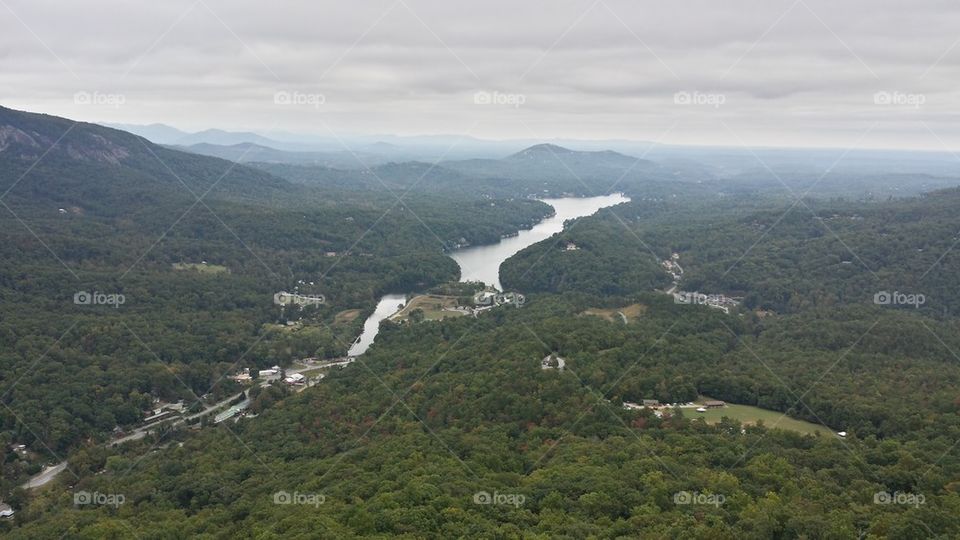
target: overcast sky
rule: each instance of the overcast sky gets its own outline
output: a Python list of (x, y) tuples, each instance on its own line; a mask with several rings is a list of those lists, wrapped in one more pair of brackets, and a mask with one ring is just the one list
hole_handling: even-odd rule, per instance
[(396, 0), (306, 1), (192, 0), (136, 1), (0, 0), (0, 104), (91, 121), (168, 124), (184, 129), (276, 130), (325, 134), (397, 133), (402, 134), (465, 133), (484, 138), (619, 138), (684, 144), (867, 147), (959, 149), (960, 1), (813, 0), (698, 1), (530, 0), (469, 2), (458, 0)]

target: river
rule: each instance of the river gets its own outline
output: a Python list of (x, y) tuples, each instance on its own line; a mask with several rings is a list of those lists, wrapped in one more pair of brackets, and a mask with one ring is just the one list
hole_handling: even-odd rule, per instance
[(363, 331), (360, 336), (352, 345), (348, 351), (348, 356), (353, 357), (363, 354), (373, 342), (379, 330), (380, 322), (395, 313), (399, 311), (400, 307), (406, 302), (406, 295), (400, 294), (389, 294), (382, 297), (379, 301), (373, 314), (365, 320)]
[[(505, 238), (494, 244), (469, 247), (453, 251), (450, 255), (461, 268), (461, 281), (481, 281), (502, 290), (499, 275), (500, 265), (509, 257), (531, 245), (549, 238), (554, 234), (562, 231), (564, 222), (568, 220), (591, 215), (601, 209), (630, 201), (622, 193), (603, 196), (583, 198), (572, 197), (541, 200), (555, 209), (555, 215), (541, 221), (531, 229), (519, 231), (516, 236)], [(362, 334), (348, 351), (348, 356), (354, 357), (363, 354), (373, 342), (378, 332), (381, 321), (396, 313), (406, 301), (406, 295), (398, 294), (387, 294), (380, 299), (373, 314), (365, 322)]]
[(450, 255), (461, 268), (461, 281), (481, 281), (502, 291), (499, 275), (500, 265), (508, 258), (529, 246), (546, 239), (563, 230), (563, 225), (566, 220), (592, 215), (603, 208), (629, 201), (623, 194), (610, 194), (612, 195), (584, 198), (576, 198), (540, 199), (555, 209), (555, 215), (545, 219), (530, 229), (519, 231), (517, 236), (505, 238), (494, 244), (473, 246), (453, 251)]
[[(450, 255), (461, 267), (461, 281), (481, 281), (502, 290), (499, 278), (499, 266), (509, 257), (527, 247), (563, 230), (565, 220), (591, 215), (604, 208), (631, 200), (619, 193), (600, 197), (579, 198), (541, 199), (555, 209), (555, 215), (545, 219), (529, 230), (520, 231), (517, 236), (505, 238), (494, 244), (470, 247), (454, 251)], [(397, 312), (406, 301), (406, 294), (388, 294), (380, 298), (373, 314), (365, 321), (362, 333), (349, 349), (348, 356), (355, 357), (364, 353), (373, 343), (382, 321)], [(34, 476), (21, 487), (27, 489), (43, 486), (68, 466), (65, 461)], [(122, 439), (111, 441), (109, 445), (144, 437), (147, 428), (142, 428)], [(198, 417), (239, 396), (231, 397), (191, 417)]]

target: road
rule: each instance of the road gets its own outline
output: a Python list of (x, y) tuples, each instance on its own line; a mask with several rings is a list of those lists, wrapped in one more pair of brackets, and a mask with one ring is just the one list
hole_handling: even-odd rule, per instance
[[(47, 468), (30, 479), (20, 486), (25, 489), (33, 489), (47, 484), (67, 467), (67, 462), (63, 461), (55, 465)], [(159, 422), (151, 425), (137, 428), (130, 433), (119, 438), (113, 439), (103, 444), (105, 448), (144, 438), (150, 430), (156, 429), (165, 423)], [(205, 408), (201, 411), (181, 418), (171, 423), (167, 423), (171, 428), (182, 424), (189, 420), (205, 415), (219, 408), (240, 397), (244, 393), (238, 393)]]
[(53, 466), (48, 467), (38, 474), (32, 477), (25, 483), (21, 485), (22, 488), (27, 489), (31, 489), (45, 485), (61, 472), (66, 469), (67, 465), (66, 460)]

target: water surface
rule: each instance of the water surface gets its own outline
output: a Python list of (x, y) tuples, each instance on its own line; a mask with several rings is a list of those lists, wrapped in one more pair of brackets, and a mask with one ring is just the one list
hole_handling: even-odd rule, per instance
[[(499, 268), (503, 261), (523, 249), (535, 243), (542, 241), (563, 230), (563, 225), (566, 220), (592, 215), (603, 208), (630, 201), (622, 193), (603, 196), (584, 198), (575, 198), (541, 199), (555, 209), (555, 215), (545, 219), (529, 230), (519, 231), (517, 236), (505, 238), (494, 244), (469, 247), (451, 252), (450, 256), (457, 262), (461, 269), (461, 281), (481, 281), (502, 290), (499, 278)], [(406, 301), (406, 294), (387, 294), (380, 299), (374, 312), (365, 322), (362, 334), (348, 351), (348, 356), (353, 357), (363, 354), (373, 342), (378, 332), (381, 321), (396, 313)]]
[(347, 355), (353, 357), (363, 354), (370, 346), (373, 342), (379, 330), (380, 322), (398, 311), (402, 305), (406, 302), (406, 295), (400, 294), (389, 294), (382, 297), (378, 303), (373, 314), (365, 320), (363, 331), (357, 340), (350, 348)]
[(499, 278), (499, 268), (503, 261), (532, 244), (542, 241), (563, 230), (563, 225), (566, 220), (592, 215), (603, 208), (630, 201), (621, 193), (603, 196), (582, 198), (541, 199), (556, 210), (555, 216), (543, 220), (531, 229), (520, 231), (517, 236), (505, 238), (494, 244), (474, 246), (453, 251), (450, 255), (461, 267), (461, 281), (481, 281), (502, 290)]

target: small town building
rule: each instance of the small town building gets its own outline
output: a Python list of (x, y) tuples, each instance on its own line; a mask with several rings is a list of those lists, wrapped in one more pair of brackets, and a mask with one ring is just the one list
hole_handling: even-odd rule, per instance
[(725, 402), (720, 400), (709, 400), (704, 402), (703, 406), (707, 408), (720, 408), (725, 407)]
[(284, 379), (284, 383), (294, 385), (305, 384), (306, 380), (305, 376), (299, 373), (294, 373)]

